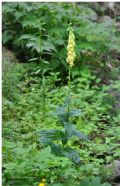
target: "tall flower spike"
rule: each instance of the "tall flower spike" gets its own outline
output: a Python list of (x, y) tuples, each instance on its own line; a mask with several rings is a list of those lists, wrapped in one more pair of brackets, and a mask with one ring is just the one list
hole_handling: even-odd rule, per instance
[(67, 61), (71, 68), (74, 64), (74, 60), (76, 56), (75, 51), (74, 47), (75, 49), (75, 37), (72, 29), (69, 25), (68, 32), (69, 30), (69, 35), (67, 49), (68, 52), (66, 61)]

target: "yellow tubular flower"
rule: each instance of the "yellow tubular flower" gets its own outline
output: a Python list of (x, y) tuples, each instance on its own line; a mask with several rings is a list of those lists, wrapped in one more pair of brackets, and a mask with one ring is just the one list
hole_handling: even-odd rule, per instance
[(45, 186), (45, 181), (47, 180), (43, 179), (42, 178), (42, 182), (38, 185), (41, 186)]
[(75, 37), (73, 32), (71, 28), (69, 28), (69, 35), (67, 49), (68, 53), (66, 61), (69, 63), (70, 67), (71, 67), (75, 64), (73, 63), (76, 56), (75, 51), (74, 47), (75, 49)]

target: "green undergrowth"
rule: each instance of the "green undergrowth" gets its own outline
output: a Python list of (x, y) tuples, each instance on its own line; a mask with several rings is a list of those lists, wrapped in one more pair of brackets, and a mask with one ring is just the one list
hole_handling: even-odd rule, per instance
[(89, 141), (83, 141), (75, 138), (74, 141), (69, 141), (69, 146), (72, 147), (78, 151), (80, 155), (80, 165), (76, 165), (67, 158), (53, 155), (49, 146), (44, 149), (39, 140), (39, 131), (42, 129), (62, 129), (57, 119), (49, 114), (51, 111), (55, 112), (55, 106), (60, 106), (63, 104), (66, 93), (68, 90), (67, 84), (62, 84), (58, 73), (54, 72), (51, 69), (45, 76), (46, 81), (45, 92), (45, 117), (43, 121), (43, 104), (44, 100), (43, 96), (42, 79), (41, 69), (40, 71), (37, 64), (30, 63), (28, 64), (17, 64), (11, 67), (3, 77), (3, 185), (7, 186), (16, 185), (27, 186), (31, 184), (37, 186), (41, 179), (41, 178), (45, 177), (48, 185), (61, 186), (71, 185), (80, 186), (84, 185), (84, 181), (80, 183), (83, 178), (94, 176), (101, 176), (101, 184), (106, 181), (106, 174), (105, 165), (120, 157), (119, 147), (120, 149), (120, 139), (119, 134), (120, 128), (119, 124), (120, 120), (119, 109), (114, 107), (116, 100), (110, 91), (111, 89), (120, 91), (119, 81), (114, 82), (109, 85), (103, 85), (99, 86), (100, 81), (97, 77), (92, 75), (89, 77), (82, 76), (74, 77), (71, 84), (71, 93), (72, 101), (70, 107), (82, 110), (81, 114), (71, 119), (72, 123), (76, 126), (76, 128), (85, 134), (89, 137)]

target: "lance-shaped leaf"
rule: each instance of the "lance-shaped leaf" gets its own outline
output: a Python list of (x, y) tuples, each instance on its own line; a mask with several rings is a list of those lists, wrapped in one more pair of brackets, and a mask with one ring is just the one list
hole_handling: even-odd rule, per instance
[(68, 147), (64, 149), (62, 153), (64, 156), (70, 159), (75, 163), (77, 164), (80, 163), (80, 157), (79, 153), (75, 150), (69, 147)]
[(69, 116), (79, 116), (81, 114), (81, 110), (79, 109), (73, 109), (69, 111)]
[(89, 139), (86, 135), (79, 131), (74, 127), (73, 126), (72, 135), (73, 136), (75, 136), (82, 140), (89, 140)]
[(57, 156), (61, 156), (62, 158), (63, 154), (62, 151), (63, 153), (63, 149), (61, 145), (57, 144), (52, 144), (51, 146), (51, 150), (53, 154)]
[(72, 136), (73, 124), (72, 126), (70, 122), (64, 122), (63, 125), (64, 123), (64, 127), (65, 135), (68, 137), (66, 138), (71, 138)]
[(80, 157), (79, 153), (75, 150), (69, 147), (67, 147), (63, 149), (63, 147), (61, 145), (57, 144), (52, 144), (51, 147), (52, 153), (53, 153), (57, 156), (66, 157), (71, 160), (75, 163), (79, 163), (80, 161)]
[(62, 131), (54, 129), (50, 130), (41, 130), (40, 133), (40, 142), (44, 145), (50, 145), (54, 142), (52, 141), (56, 141), (62, 138), (63, 134)]
[(71, 97), (70, 96), (66, 96), (65, 99), (63, 106), (65, 107), (69, 107), (71, 102)]
[(65, 109), (64, 105), (60, 107), (61, 106), (58, 106), (56, 107), (56, 111), (54, 112), (49, 113), (49, 115), (56, 116), (57, 116), (60, 122), (62, 122), (66, 121), (68, 117), (68, 113)]
[(84, 134), (76, 129), (75, 126), (72, 125), (72, 124), (68, 122), (64, 122), (64, 126), (66, 138), (70, 139), (71, 138), (74, 136), (75, 136), (80, 139), (84, 140), (88, 140), (88, 137)]

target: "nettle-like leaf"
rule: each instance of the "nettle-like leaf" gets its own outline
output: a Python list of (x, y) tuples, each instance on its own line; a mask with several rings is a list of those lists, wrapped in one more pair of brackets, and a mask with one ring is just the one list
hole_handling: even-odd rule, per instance
[(63, 148), (62, 145), (57, 144), (53, 144), (51, 147), (52, 153), (53, 153), (57, 156), (61, 156), (69, 158), (69, 159), (75, 163), (79, 163), (80, 161), (80, 157), (79, 153), (75, 150), (69, 147)]
[(69, 115), (72, 116), (79, 116), (81, 113), (81, 109), (73, 109), (69, 111)]
[(64, 122), (64, 129), (60, 130), (54, 129), (48, 130), (44, 130), (40, 131), (40, 142), (44, 145), (50, 145), (54, 143), (56, 141), (57, 141), (61, 140), (63, 145), (67, 144), (68, 140), (69, 140), (73, 137), (76, 137), (81, 140), (88, 140), (88, 137), (84, 134), (77, 130), (72, 124), (68, 122), (69, 123)]
[(69, 138), (73, 137), (72, 136), (72, 133), (73, 127), (69, 122), (64, 122), (63, 125), (64, 123), (64, 127), (65, 135)]
[(74, 128), (74, 130), (72, 132), (72, 136), (74, 136), (82, 140), (89, 140), (89, 139), (86, 135)]
[(57, 141), (61, 139), (62, 139), (63, 135), (63, 134), (60, 130), (54, 129), (50, 129), (52, 130), (41, 130), (40, 133), (40, 142), (44, 145), (49, 145), (53, 143), (53, 141)]
[(66, 157), (67, 157), (73, 161), (73, 162), (78, 164), (79, 162), (80, 164), (80, 157), (79, 153), (75, 150), (69, 147), (67, 147), (63, 150), (62, 154)]
[(54, 142), (51, 146), (51, 151), (54, 155), (59, 156), (63, 156), (62, 151), (63, 153), (63, 150), (62, 145), (58, 144), (54, 144)]
[(61, 106), (54, 106), (56, 107), (56, 111), (54, 112), (49, 113), (49, 115), (56, 116), (57, 116), (60, 122), (64, 122), (68, 121), (69, 116), (70, 117), (79, 116), (81, 114), (81, 110), (79, 109), (74, 108), (76, 109), (69, 109), (70, 103), (70, 97), (68, 97), (70, 96), (66, 97), (63, 105)]
[(68, 112), (66, 112), (63, 106), (61, 107), (57, 106), (56, 111), (54, 112), (49, 113), (49, 115), (51, 115), (56, 117), (57, 116), (60, 122), (63, 122), (67, 120), (68, 116)]
[[(86, 139), (88, 139), (85, 135), (78, 131), (77, 131), (75, 127), (69, 123), (64, 123), (64, 129), (62, 130), (55, 130), (57, 129), (50, 130), (44, 130), (40, 131), (40, 142), (44, 145), (50, 145), (51, 147), (52, 153), (58, 156), (64, 156), (72, 160), (73, 162), (78, 163), (80, 162), (80, 158), (79, 153), (75, 150), (74, 150), (69, 147), (63, 147), (67, 144), (68, 140), (74, 136), (80, 139), (88, 140)], [(57, 142), (58, 142), (58, 140), (62, 141), (62, 145), (54, 143)]]
[(88, 140), (88, 137), (84, 134), (76, 129), (75, 126), (74, 126), (70, 123), (64, 122), (64, 128), (67, 136), (70, 138), (75, 136), (76, 137), (83, 140)]

